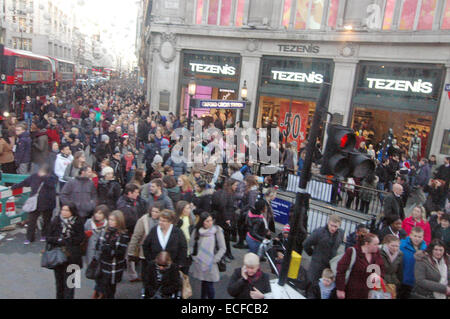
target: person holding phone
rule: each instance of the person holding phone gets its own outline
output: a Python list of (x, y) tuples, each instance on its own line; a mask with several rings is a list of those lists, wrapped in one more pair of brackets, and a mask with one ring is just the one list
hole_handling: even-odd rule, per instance
[(263, 272), (260, 267), (260, 258), (255, 254), (249, 253), (244, 256), (243, 267), (235, 269), (228, 286), (227, 290), (230, 296), (234, 297), (236, 299), (271, 299), (272, 295), (270, 283), (269, 279), (269, 275)]

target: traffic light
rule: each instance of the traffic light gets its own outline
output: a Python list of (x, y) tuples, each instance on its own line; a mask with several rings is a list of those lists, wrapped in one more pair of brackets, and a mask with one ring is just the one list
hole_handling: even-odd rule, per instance
[(340, 125), (330, 124), (328, 128), (328, 139), (322, 161), (321, 174), (324, 175), (333, 175), (345, 178), (350, 177), (363, 178), (374, 172), (375, 168), (375, 164), (371, 158), (355, 149), (356, 143), (356, 135), (352, 129)]

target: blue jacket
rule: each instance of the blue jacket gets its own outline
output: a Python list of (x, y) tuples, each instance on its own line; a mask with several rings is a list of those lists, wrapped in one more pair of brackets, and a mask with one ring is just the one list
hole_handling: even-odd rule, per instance
[[(415, 250), (409, 236), (405, 239), (402, 239), (400, 245), (400, 249), (403, 253), (403, 284), (413, 287), (415, 283), (414, 271), (415, 265), (415, 260), (414, 256), (417, 251)], [(419, 250), (426, 250), (426, 244), (423, 240)]]
[(31, 145), (32, 141), (29, 132), (23, 132), (18, 138), (16, 150), (14, 157), (15, 157), (15, 162), (18, 167), (20, 164), (29, 163), (30, 163), (31, 159)]

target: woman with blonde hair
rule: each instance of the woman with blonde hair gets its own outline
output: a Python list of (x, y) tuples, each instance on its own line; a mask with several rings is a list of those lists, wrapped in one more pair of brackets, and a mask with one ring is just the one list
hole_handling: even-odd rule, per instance
[(419, 205), (414, 207), (412, 211), (411, 216), (403, 220), (402, 227), (406, 232), (409, 237), (411, 230), (415, 227), (421, 227), (424, 231), (424, 240), (428, 246), (431, 241), (431, 228), (429, 222), (425, 219), (426, 213), (425, 207)]
[[(104, 299), (113, 299), (116, 291), (116, 284), (122, 280), (123, 273), (126, 268), (126, 256), (128, 245), (130, 239), (127, 233), (124, 216), (121, 211), (116, 210), (111, 213), (108, 218), (108, 227), (104, 235), (100, 237), (97, 243), (97, 248), (100, 252), (100, 262), (101, 272), (99, 282), (101, 286), (101, 290), (104, 294)], [(99, 299), (103, 298), (101, 295)]]
[(184, 175), (182, 175), (178, 177), (178, 186), (180, 187), (182, 196), (182, 200), (184, 200), (191, 203), (193, 199), (193, 192), (194, 188), (188, 176)]

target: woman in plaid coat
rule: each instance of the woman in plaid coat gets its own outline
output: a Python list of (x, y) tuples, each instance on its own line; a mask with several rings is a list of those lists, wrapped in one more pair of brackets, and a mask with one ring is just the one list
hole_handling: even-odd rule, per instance
[(101, 275), (97, 283), (101, 285), (103, 295), (98, 298), (113, 299), (116, 291), (116, 284), (121, 281), (123, 273), (126, 268), (126, 253), (130, 239), (128, 235), (123, 214), (121, 211), (113, 211), (108, 218), (108, 228), (102, 237), (100, 237), (96, 247), (100, 252)]

